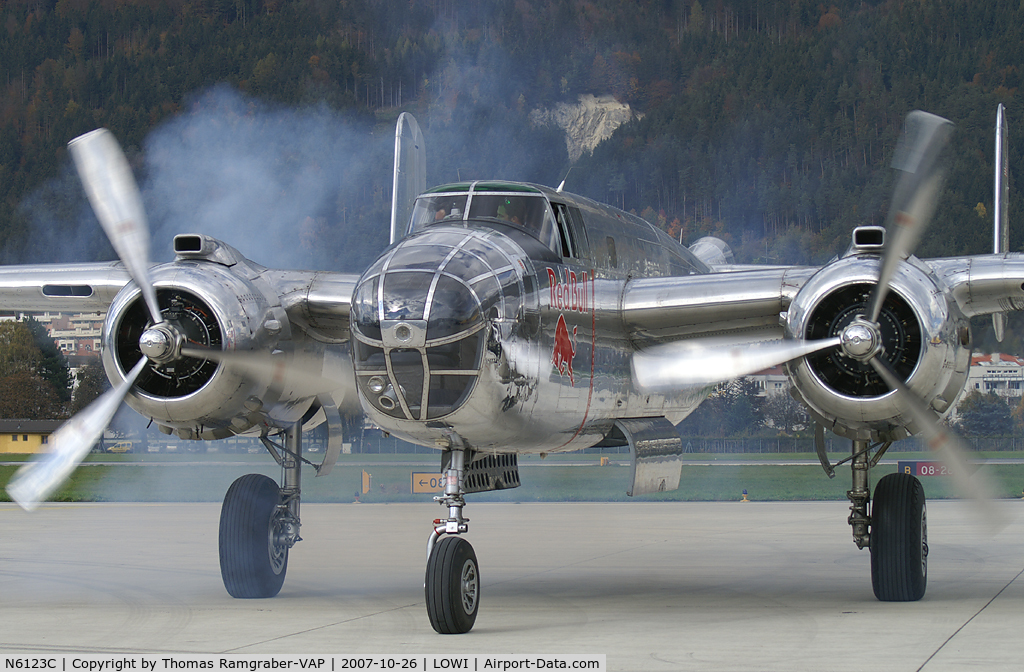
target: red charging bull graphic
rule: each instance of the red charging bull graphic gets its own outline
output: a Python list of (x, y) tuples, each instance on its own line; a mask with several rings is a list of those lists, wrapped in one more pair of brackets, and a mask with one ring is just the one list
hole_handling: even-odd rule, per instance
[(573, 327), (571, 339), (570, 337), (564, 315), (560, 314), (557, 322), (555, 331), (553, 356), (552, 360), (555, 367), (562, 376), (568, 373), (571, 386), (574, 386), (574, 376), (572, 362), (576, 352), (576, 343), (577, 327)]
[[(594, 279), (592, 272), (571, 270), (563, 268), (558, 270), (548, 267), (547, 271), (550, 288), (550, 306), (554, 309), (584, 314), (590, 313), (593, 320), (592, 296)], [(577, 351), (577, 337), (578, 327), (573, 326), (571, 337), (563, 312), (559, 316), (556, 326), (552, 362), (556, 370), (562, 375), (568, 374), (571, 386), (575, 384), (573, 368), (573, 360)]]

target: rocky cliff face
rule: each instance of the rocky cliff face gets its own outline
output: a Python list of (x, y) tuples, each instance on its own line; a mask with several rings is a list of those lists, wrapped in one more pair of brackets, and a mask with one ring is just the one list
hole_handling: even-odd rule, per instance
[(618, 103), (612, 95), (598, 96), (583, 93), (576, 104), (561, 103), (551, 110), (534, 110), (530, 115), (531, 122), (538, 125), (553, 124), (565, 130), (567, 147), (570, 161), (574, 162), (585, 152), (591, 152), (601, 142), (611, 136), (615, 129), (627, 122), (642, 116), (632, 111), (629, 104)]

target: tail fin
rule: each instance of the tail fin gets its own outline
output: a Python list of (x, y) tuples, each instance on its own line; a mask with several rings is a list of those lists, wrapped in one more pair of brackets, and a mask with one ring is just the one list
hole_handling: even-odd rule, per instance
[[(993, 253), (1002, 254), (1008, 252), (1009, 246), (1009, 225), (1008, 221), (1009, 179), (1006, 121), (1004, 111), (1004, 105), (1000, 103), (997, 109), (995, 153), (994, 225)], [(1006, 317), (1004, 313), (993, 313), (993, 327), (997, 341), (1002, 342), (1004, 333)]]
[(396, 129), (395, 152), (390, 238), (392, 244), (403, 235), (410, 220), (415, 198), (426, 189), (425, 149), (423, 137), (417, 122), (411, 114), (403, 112), (399, 116)]
[(1007, 142), (1007, 130), (1003, 103), (999, 104), (997, 110), (995, 158), (994, 229), (994, 253), (998, 254), (1007, 252), (1009, 245), (1009, 228), (1007, 216), (1007, 211), (1009, 191), (1009, 176)]

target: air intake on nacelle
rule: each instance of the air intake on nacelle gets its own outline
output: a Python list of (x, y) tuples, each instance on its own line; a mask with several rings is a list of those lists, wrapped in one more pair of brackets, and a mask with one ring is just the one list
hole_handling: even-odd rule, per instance
[(881, 252), (884, 247), (885, 241), (885, 231), (884, 227), (878, 226), (862, 226), (854, 228), (853, 235), (853, 246), (857, 251), (876, 252)]

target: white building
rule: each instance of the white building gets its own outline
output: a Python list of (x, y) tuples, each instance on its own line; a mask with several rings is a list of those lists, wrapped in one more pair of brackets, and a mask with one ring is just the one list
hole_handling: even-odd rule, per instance
[(964, 390), (955, 402), (953, 414), (965, 396), (973, 390), (983, 394), (994, 393), (1004, 398), (1011, 409), (1019, 403), (1024, 385), (1024, 358), (1016, 356), (997, 353), (995, 354), (973, 354), (966, 385)]
[(97, 357), (100, 353), (102, 330), (105, 314), (100, 312), (67, 314), (45, 312), (32, 314), (21, 313), (16, 316), (8, 316), (0, 319), (16, 319), (20, 321), (30, 316), (45, 327), (58, 348), (67, 357)]
[(757, 396), (764, 397), (770, 394), (788, 393), (790, 386), (790, 381), (784, 370), (782, 364), (774, 367), (764, 370), (748, 376), (748, 379), (754, 382), (758, 388), (758, 392)]
[[(1019, 403), (1024, 391), (1024, 357), (996, 353), (998, 354), (974, 354), (964, 389), (954, 402), (950, 417), (956, 417), (956, 409), (965, 396), (972, 391), (983, 393), (993, 392), (1006, 400), (1011, 409)], [(758, 396), (789, 391), (790, 382), (783, 372), (783, 368), (779, 366), (753, 374), (749, 378), (756, 383), (760, 391)]]

